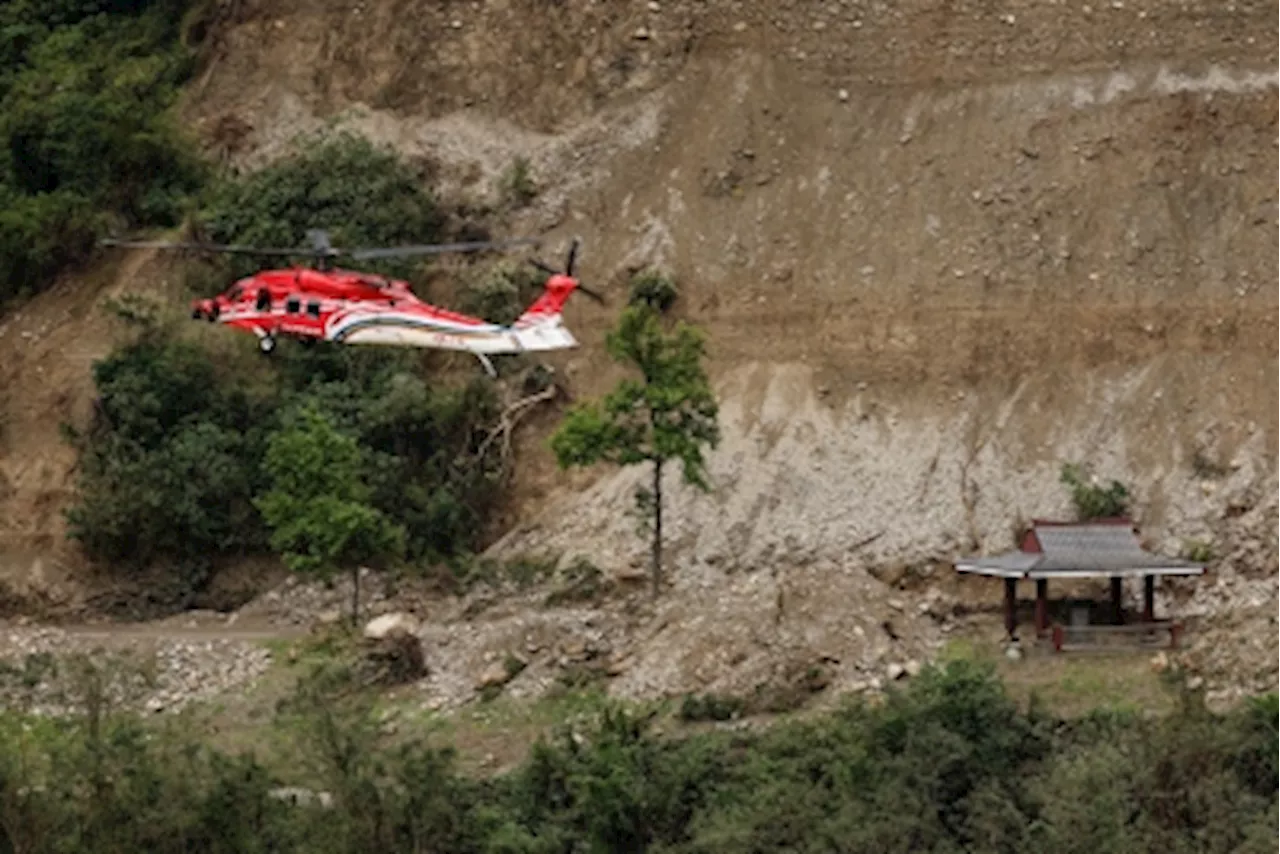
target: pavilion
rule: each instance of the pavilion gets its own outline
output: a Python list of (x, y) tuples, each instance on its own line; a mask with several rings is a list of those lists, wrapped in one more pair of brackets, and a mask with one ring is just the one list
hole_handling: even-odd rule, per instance
[[(1157, 576), (1200, 576), (1205, 570), (1204, 564), (1154, 554), (1142, 548), (1133, 521), (1127, 518), (1110, 518), (1078, 522), (1033, 521), (1017, 550), (988, 557), (965, 557), (956, 562), (956, 571), (1003, 578), (1005, 626), (1011, 640), (1016, 639), (1016, 586), (1019, 579), (1033, 579), (1036, 583), (1035, 625), (1037, 637), (1043, 637), (1049, 629), (1048, 606), (1048, 584), (1051, 579), (1110, 578), (1111, 625), (1123, 625), (1122, 583), (1125, 578), (1140, 577), (1143, 582), (1143, 608), (1139, 627), (1156, 628), (1159, 624), (1154, 615), (1154, 590)], [(1055, 630), (1055, 646), (1061, 647), (1061, 630)]]

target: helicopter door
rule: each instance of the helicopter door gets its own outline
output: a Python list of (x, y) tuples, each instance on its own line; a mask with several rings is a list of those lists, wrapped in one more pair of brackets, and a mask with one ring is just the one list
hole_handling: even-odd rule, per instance
[(257, 294), (256, 309), (259, 311), (266, 311), (270, 309), (271, 305), (271, 298), (270, 291), (266, 288), (261, 288)]

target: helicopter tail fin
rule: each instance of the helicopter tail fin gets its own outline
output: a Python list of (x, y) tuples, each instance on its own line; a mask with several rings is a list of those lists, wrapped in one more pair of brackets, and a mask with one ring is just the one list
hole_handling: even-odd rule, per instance
[(521, 348), (529, 351), (560, 349), (577, 346), (576, 338), (562, 325), (562, 310), (569, 297), (578, 285), (577, 281), (569, 276), (553, 275), (548, 281), (542, 294), (513, 324), (511, 328)]
[(564, 306), (571, 294), (579, 286), (575, 278), (558, 274), (550, 277), (542, 294), (513, 324), (514, 329), (519, 329), (542, 325), (551, 322), (558, 322)]

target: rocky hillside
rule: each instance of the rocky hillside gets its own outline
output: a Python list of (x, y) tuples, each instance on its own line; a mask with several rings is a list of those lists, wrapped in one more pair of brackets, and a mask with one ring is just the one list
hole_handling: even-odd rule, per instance
[[(994, 586), (955, 580), (949, 561), (963, 552), (1009, 548), (1020, 521), (1070, 512), (1057, 470), (1068, 459), (1129, 484), (1151, 547), (1176, 554), (1191, 539), (1213, 541), (1217, 556), (1208, 579), (1165, 590), (1159, 608), (1193, 618), (1207, 675), (1254, 688), (1276, 684), (1277, 534), (1277, 100), (1276, 3), (1160, 2), (754, 2), (493, 2), (222, 0), (211, 59), (186, 98), (185, 113), (215, 155), (247, 168), (280, 154), (298, 133), (330, 122), (353, 127), (431, 165), (449, 197), (483, 200), (516, 157), (528, 157), (541, 194), (509, 223), (513, 232), (584, 238), (583, 277), (618, 300), (626, 271), (645, 263), (667, 266), (683, 286), (679, 311), (708, 329), (726, 436), (710, 463), (715, 491), (705, 498), (672, 486), (673, 595), (625, 628), (634, 652), (617, 688), (627, 693), (747, 684), (791, 655), (836, 661), (837, 680), (851, 684), (883, 671), (884, 663), (924, 655), (944, 634), (929, 602), (997, 603)], [(15, 580), (54, 559), (71, 462), (51, 424), (87, 410), (87, 362), (107, 345), (88, 331), (87, 289), (68, 286), (0, 324), (0, 375), (9, 391), (0, 530)], [(536, 430), (523, 438), (515, 526), (493, 553), (581, 555), (624, 582), (644, 558), (629, 517), (630, 473), (560, 474)], [(583, 348), (551, 359), (577, 395), (601, 393), (618, 375), (599, 355), (612, 312), (582, 300), (567, 311)], [(139, 255), (127, 275), (161, 284), (164, 272)], [(493, 638), (489, 652), (522, 642)]]

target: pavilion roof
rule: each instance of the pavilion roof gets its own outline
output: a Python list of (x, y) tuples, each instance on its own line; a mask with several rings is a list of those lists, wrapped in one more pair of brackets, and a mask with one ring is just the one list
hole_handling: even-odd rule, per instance
[(1009, 578), (1073, 578), (1141, 575), (1200, 575), (1205, 571), (1205, 564), (1154, 554), (1142, 548), (1132, 522), (1126, 519), (1110, 519), (1079, 523), (1070, 523), (1036, 520), (1018, 550), (992, 556), (964, 557), (955, 563), (957, 571)]

